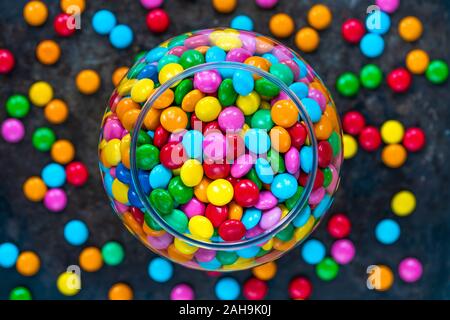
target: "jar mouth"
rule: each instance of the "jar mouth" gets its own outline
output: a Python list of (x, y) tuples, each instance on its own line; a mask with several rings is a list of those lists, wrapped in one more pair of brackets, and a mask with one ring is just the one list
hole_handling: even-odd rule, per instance
[(153, 208), (139, 181), (139, 170), (137, 166), (136, 156), (136, 152), (138, 145), (139, 130), (133, 130), (130, 148), (130, 161), (131, 177), (135, 190), (141, 201), (145, 209), (157, 223), (173, 236), (182, 240), (191, 245), (206, 249), (231, 251), (245, 248), (249, 246), (263, 244), (288, 225), (301, 211), (307, 203), (309, 197), (312, 192), (318, 166), (318, 154), (317, 141), (315, 136), (313, 123), (301, 101), (297, 96), (284, 82), (268, 72), (253, 66), (244, 63), (225, 61), (220, 61), (201, 64), (187, 69), (167, 81), (157, 88), (151, 96), (146, 101), (138, 117), (134, 128), (139, 129), (142, 127), (145, 117), (159, 96), (178, 82), (199, 72), (214, 69), (220, 69), (245, 70), (264, 78), (278, 86), (295, 105), (298, 109), (301, 120), (304, 122), (312, 151), (312, 168), (302, 194), (298, 201), (290, 211), (277, 224), (258, 235), (252, 238), (233, 242), (210, 242), (199, 240), (176, 230), (159, 215)]

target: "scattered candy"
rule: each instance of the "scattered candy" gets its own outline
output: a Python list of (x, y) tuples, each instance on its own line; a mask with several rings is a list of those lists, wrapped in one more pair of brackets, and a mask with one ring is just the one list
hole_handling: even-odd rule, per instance
[(92, 26), (95, 32), (101, 35), (106, 35), (110, 33), (116, 25), (117, 21), (115, 16), (112, 12), (108, 10), (103, 9), (98, 11), (94, 14), (94, 15), (92, 19)]
[(320, 262), (316, 265), (316, 273), (319, 278), (324, 281), (330, 281), (336, 278), (337, 275), (339, 270), (339, 266), (333, 258), (326, 257)]
[(170, 297), (171, 300), (193, 300), (195, 299), (195, 295), (194, 291), (189, 285), (185, 284), (178, 284), (171, 290)]
[(57, 140), (52, 146), (50, 152), (52, 159), (56, 162), (60, 164), (67, 164), (72, 161), (75, 155), (75, 149), (73, 145), (70, 141), (61, 139), (63, 140)]
[(95, 71), (90, 69), (86, 69), (79, 72), (76, 77), (76, 85), (78, 89), (82, 94), (89, 95), (93, 94), (98, 91), (99, 87), (100, 87), (101, 81), (99, 74)]
[(346, 237), (350, 234), (351, 228), (351, 223), (348, 217), (344, 214), (334, 214), (330, 219), (327, 227), (329, 234), (333, 237), (337, 239), (341, 239)]
[(64, 168), (62, 165), (55, 163), (50, 163), (43, 168), (41, 175), (42, 178), (47, 187), (54, 188), (63, 186), (65, 182), (66, 178), (66, 176)]
[(219, 280), (215, 286), (215, 293), (217, 297), (221, 300), (233, 300), (237, 299), (240, 293), (240, 288), (239, 284), (234, 278), (228, 277), (224, 277), (220, 279)]
[(299, 29), (295, 37), (295, 43), (298, 48), (302, 51), (308, 53), (315, 51), (318, 47), (320, 42), (320, 38), (318, 33), (317, 32), (317, 31), (312, 28), (308, 27), (304, 27), (300, 29)]
[(40, 42), (36, 48), (36, 56), (39, 62), (40, 62), (45, 65), (52, 65), (56, 63), (59, 59), (61, 55), (61, 50), (59, 46), (55, 41), (51, 40), (45, 40)]
[(132, 30), (129, 26), (122, 24), (121, 24), (114, 26), (114, 28), (110, 31), (109, 35), (109, 39), (112, 46), (118, 49), (124, 49), (130, 46), (133, 41), (134, 35)]
[(237, 4), (237, 0), (212, 0), (212, 4), (215, 10), (220, 13), (231, 13), (236, 8)]
[(252, 269), (252, 272), (255, 277), (261, 280), (266, 281), (270, 280), (275, 277), (277, 270), (277, 266), (275, 262), (269, 262), (262, 265), (256, 267)]
[(170, 24), (170, 19), (167, 13), (164, 9), (153, 9), (147, 14), (146, 21), (147, 26), (150, 31), (154, 33), (160, 33), (165, 32), (168, 28)]
[(365, 27), (363, 23), (359, 20), (354, 18), (350, 18), (343, 23), (341, 27), (341, 34), (344, 40), (351, 44), (358, 44), (363, 37), (365, 33)]
[(430, 61), (428, 54), (423, 50), (419, 49), (414, 49), (407, 54), (406, 59), (406, 64), (407, 68), (411, 73), (416, 74), (421, 74), (425, 73), (429, 65)]
[(394, 13), (398, 8), (400, 4), (400, 0), (376, 0), (376, 5), (383, 11), (390, 14)]
[(81, 286), (81, 280), (79, 275), (75, 273), (69, 272), (64, 272), (59, 275), (59, 276), (57, 280), (57, 287), (61, 294), (65, 295), (66, 296), (73, 296), (77, 294), (80, 290)]
[(162, 6), (164, 2), (164, 0), (140, 0), (141, 5), (146, 9), (152, 9), (157, 8)]
[(67, 196), (63, 189), (57, 188), (52, 188), (54, 189), (49, 189), (46, 193), (44, 199), (44, 206), (49, 210), (53, 212), (59, 212), (65, 209), (65, 208), (67, 204)]
[(244, 283), (243, 288), (243, 296), (248, 300), (263, 300), (267, 294), (268, 290), (268, 286), (267, 286), (266, 282), (256, 278), (250, 278)]
[(23, 185), (23, 191), (25, 196), (29, 201), (38, 202), (43, 200), (47, 191), (47, 187), (44, 182), (40, 177), (31, 177), (27, 179)]
[(302, 247), (301, 252), (303, 259), (309, 264), (315, 265), (322, 261), (324, 259), (326, 252), (326, 251), (325, 247), (321, 241), (314, 239), (312, 239), (305, 242)]
[(16, 268), (19, 273), (24, 276), (32, 276), (36, 274), (39, 270), (41, 265), (39, 256), (34, 252), (30, 251), (23, 251), (25, 252), (21, 252), (17, 259), (16, 264)]
[(24, 118), (29, 112), (30, 108), (30, 104), (26, 96), (20, 94), (16, 94), (9, 97), (6, 102), (6, 110), (9, 116), (15, 118)]
[(384, 50), (385, 45), (384, 40), (379, 34), (371, 33), (367, 33), (369, 34), (364, 35), (360, 42), (360, 48), (363, 55), (369, 58), (375, 58), (381, 56)]
[(372, 126), (366, 126), (360, 133), (359, 138), (358, 138), (360, 146), (366, 151), (371, 152), (376, 151), (380, 146), (382, 141), (381, 140), (381, 135), (379, 131), (376, 127)]
[(105, 243), (103, 247), (101, 249), (102, 258), (105, 264), (109, 265), (110, 266), (116, 266), (120, 264), (123, 260), (125, 255), (124, 250), (121, 244), (117, 242), (113, 241), (112, 241)]
[(392, 244), (397, 241), (400, 236), (400, 228), (397, 222), (391, 219), (382, 219), (377, 225), (375, 229), (375, 234), (377, 239), (380, 243), (385, 244), (387, 245)]
[(77, 187), (79, 187), (83, 185), (87, 182), (88, 176), (88, 172), (87, 168), (82, 162), (76, 161), (68, 164), (65, 169), (66, 173), (66, 178), (68, 183)]
[(406, 162), (407, 158), (407, 153), (405, 148), (400, 144), (391, 144), (386, 146), (385, 146), (382, 151), (382, 156), (381, 154), (382, 161), (387, 167), (394, 168), (398, 168), (400, 167)]
[(360, 84), (358, 77), (353, 73), (349, 72), (345, 72), (339, 76), (336, 82), (336, 87), (339, 93), (344, 96), (347, 97), (351, 97), (355, 96), (359, 92)]
[(14, 68), (15, 64), (15, 60), (14, 56), (10, 50), (6, 49), (0, 49), (0, 74), (6, 74), (10, 72)]
[(355, 156), (357, 152), (358, 148), (358, 145), (356, 140), (353, 136), (346, 134), (343, 135), (343, 136), (344, 154), (343, 152), (344, 159), (349, 159)]
[(44, 2), (40, 1), (29, 1), (24, 7), (23, 11), (23, 15), (26, 22), (31, 26), (39, 26), (43, 25), (46, 21), (48, 16), (48, 11), (47, 7)]
[(231, 28), (249, 31), (252, 31), (254, 26), (253, 21), (249, 16), (243, 15), (239, 15), (235, 17), (234, 17), (231, 22)]
[(380, 68), (377, 66), (373, 64), (367, 64), (361, 69), (360, 73), (360, 77), (361, 85), (366, 88), (372, 90), (377, 88), (380, 86), (383, 79), (383, 74)]
[(425, 134), (422, 129), (414, 127), (412, 128), (408, 128), (405, 132), (402, 143), (407, 150), (411, 152), (416, 152), (422, 150), (425, 145)]
[(418, 259), (410, 257), (403, 259), (400, 263), (398, 267), (398, 271), (400, 278), (404, 281), (408, 283), (412, 283), (418, 281), (422, 276), (423, 272), (423, 268), (421, 263)]
[(39, 81), (34, 83), (33, 84), (29, 90), (29, 98), (32, 104), (33, 104), (38, 107), (42, 107), (46, 105), (53, 97), (53, 89), (49, 83), (43, 81)]
[(133, 291), (131, 287), (127, 284), (118, 282), (120, 283), (115, 284), (109, 289), (108, 294), (108, 299), (111, 300), (133, 300)]
[(393, 70), (388, 74), (387, 78), (387, 82), (389, 86), (394, 92), (399, 93), (403, 93), (407, 91), (410, 87), (412, 82), (412, 77), (408, 70), (404, 68), (398, 68)]
[(382, 35), (388, 32), (390, 28), (391, 24), (390, 18), (388, 14), (382, 11), (376, 11), (369, 14), (366, 19), (366, 27), (367, 31), (373, 33), (377, 34)]
[(79, 264), (82, 269), (87, 272), (94, 272), (99, 270), (103, 265), (103, 261), (101, 252), (98, 248), (94, 247), (85, 247), (81, 252), (79, 256)]
[(433, 60), (429, 64), (425, 74), (427, 78), (431, 83), (436, 84), (443, 84), (448, 78), (449, 72), (449, 68), (447, 63), (442, 60)]
[(334, 242), (331, 248), (331, 255), (336, 262), (342, 265), (344, 265), (350, 263), (353, 259), (355, 255), (355, 248), (353, 242), (347, 239), (341, 239)]
[(10, 268), (15, 265), (19, 255), (19, 251), (16, 245), (12, 243), (8, 242), (7, 242), (0, 244), (0, 266), (4, 268)]
[(60, 6), (62, 11), (69, 14), (73, 14), (74, 12), (81, 13), (85, 10), (85, 6), (86, 6), (85, 0), (61, 0), (60, 2)]
[(270, 9), (276, 6), (279, 0), (255, 0), (256, 4), (261, 8), (266, 9)]
[(368, 271), (368, 277), (367, 284), (372, 288), (378, 291), (385, 291), (389, 290), (392, 286), (394, 281), (394, 276), (392, 270), (388, 266), (382, 265), (372, 265)]
[(342, 123), (342, 124), (344, 132), (345, 132), (351, 135), (356, 136), (361, 132), (366, 125), (366, 122), (364, 117), (360, 112), (356, 111), (351, 111), (346, 113), (345, 114), (343, 118)]
[(172, 264), (168, 261), (162, 258), (156, 257), (150, 263), (148, 267), (148, 273), (151, 279), (157, 282), (164, 283), (162, 282), (167, 282), (172, 277), (173, 273), (173, 268)]
[(332, 21), (332, 14), (330, 10), (326, 5), (320, 4), (316, 4), (309, 9), (307, 16), (308, 23), (314, 28), (318, 30), (323, 30), (329, 27)]
[(398, 31), (401, 38), (405, 41), (409, 42), (413, 42), (419, 39), (421, 36), (423, 32), (423, 28), (422, 23), (417, 17), (412, 16), (408, 16), (400, 20), (398, 27)]
[(70, 15), (66, 13), (59, 13), (55, 18), (53, 24), (54, 29), (57, 34), (58, 35), (62, 37), (67, 37), (71, 36), (75, 33), (76, 29), (74, 24), (73, 26), (69, 19), (73, 19), (74, 18)]
[(292, 299), (299, 300), (304, 300), (308, 299), (311, 295), (312, 291), (312, 286), (311, 281), (304, 277), (296, 277), (290, 282), (289, 287), (289, 294)]
[(404, 128), (402, 124), (398, 121), (396, 120), (389, 120), (385, 122), (384, 122), (382, 126), (381, 127), (381, 136), (383, 141), (387, 144), (393, 144), (400, 143), (402, 140), (404, 136)]
[(395, 194), (391, 201), (391, 208), (395, 215), (403, 217), (409, 215), (415, 210), (416, 206), (416, 199), (413, 193), (409, 191), (405, 190), (404, 190)]
[(4, 140), (9, 143), (16, 143), (20, 142), (23, 138), (25, 134), (25, 128), (23, 124), (20, 120), (12, 118), (11, 118), (4, 120), (1, 126), (1, 134)]
[(20, 287), (17, 287), (12, 290), (11, 291), (9, 295), (9, 300), (32, 300), (32, 296), (30, 290), (27, 288), (22, 286), (18, 286)]
[(279, 38), (286, 38), (292, 35), (295, 26), (294, 21), (291, 16), (285, 13), (277, 13), (270, 18), (269, 25), (270, 32), (275, 36)]
[(65, 225), (64, 230), (64, 236), (67, 242), (72, 245), (77, 246), (84, 244), (87, 241), (89, 234), (88, 228), (84, 222), (80, 220), (71, 220)]
[(67, 105), (63, 100), (59, 99), (54, 99), (47, 103), (47, 104), (44, 108), (44, 115), (47, 120), (48, 121), (53, 124), (60, 124), (65, 122), (68, 116), (69, 112), (68, 106)]

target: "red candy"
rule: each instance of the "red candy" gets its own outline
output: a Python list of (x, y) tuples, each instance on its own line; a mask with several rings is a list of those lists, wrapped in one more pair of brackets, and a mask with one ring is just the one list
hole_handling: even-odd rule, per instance
[(308, 299), (310, 296), (312, 292), (312, 285), (310, 281), (306, 278), (304, 277), (297, 277), (290, 282), (289, 287), (289, 294), (292, 299), (301, 300)]
[(358, 135), (362, 130), (365, 126), (366, 124), (364, 116), (359, 112), (357, 111), (350, 111), (345, 114), (343, 118), (342, 124), (344, 132), (345, 132), (351, 135)]
[(204, 126), (203, 130), (203, 134), (205, 137), (208, 133), (217, 132), (221, 132), (220, 126), (219, 125), (217, 121), (213, 121)]
[(132, 206), (130, 208), (130, 212), (133, 217), (135, 221), (141, 225), (143, 225), (144, 221), (144, 215), (141, 210), (136, 207)]
[(394, 92), (398, 93), (402, 93), (407, 91), (411, 85), (412, 79), (412, 77), (410, 73), (407, 69), (403, 68), (398, 68), (394, 70), (393, 70), (388, 74), (387, 78), (387, 82), (389, 86)]
[(245, 145), (244, 141), (240, 135), (236, 133), (227, 133), (226, 136), (227, 143), (226, 156), (228, 163), (234, 163), (234, 159), (235, 160), (240, 156), (244, 154), (245, 150)]
[(225, 179), (229, 174), (231, 169), (231, 165), (226, 163), (222, 164), (212, 163), (210, 164), (205, 162), (203, 165), (204, 172), (208, 178), (213, 179), (211, 180), (221, 179)]
[(293, 126), (288, 129), (288, 132), (291, 138), (291, 145), (298, 149), (304, 144), (307, 136), (307, 131), (304, 125), (297, 122)]
[(426, 140), (424, 131), (422, 129), (415, 127), (411, 128), (408, 128), (405, 133), (403, 140), (403, 144), (406, 149), (411, 152), (415, 152), (419, 151), (424, 147), (425, 143)]
[(346, 237), (350, 234), (351, 228), (351, 223), (347, 216), (341, 213), (340, 213), (333, 215), (330, 219), (328, 223), (327, 228), (328, 231), (331, 236), (337, 239), (345, 238)]
[(217, 206), (210, 204), (208, 204), (205, 211), (205, 215), (211, 222), (215, 228), (219, 227), (228, 217), (228, 206)]
[(242, 222), (238, 220), (232, 219), (223, 222), (220, 226), (218, 231), (221, 238), (226, 241), (237, 241), (241, 239), (245, 236), (246, 229)]
[(166, 130), (160, 125), (154, 132), (153, 144), (157, 147), (160, 148), (166, 144), (169, 139), (170, 133)]
[(250, 207), (254, 206), (258, 202), (259, 196), (259, 190), (257, 186), (253, 181), (246, 179), (242, 179), (234, 185), (234, 198), (237, 204), (243, 207)]
[(167, 30), (169, 26), (170, 22), (170, 19), (166, 11), (162, 9), (156, 9), (152, 10), (147, 14), (146, 21), (147, 26), (150, 31), (156, 33), (161, 33)]
[(203, 122), (196, 117), (195, 113), (192, 113), (190, 119), (190, 124), (191, 128), (195, 130), (202, 131), (203, 126)]
[(371, 152), (376, 150), (380, 147), (381, 143), (381, 136), (379, 131), (376, 127), (370, 126), (366, 126), (361, 132), (359, 138), (359, 142), (362, 148), (367, 151)]
[[(313, 190), (315, 190), (323, 186), (324, 180), (324, 175), (322, 171), (321, 170), (317, 170), (315, 180), (313, 186)], [(300, 185), (304, 187), (307, 183), (309, 179), (310, 175), (302, 171), (301, 170), (298, 180)]]
[(167, 168), (171, 169), (175, 169), (180, 168), (187, 159), (186, 153), (182, 144), (178, 142), (170, 142), (163, 146), (160, 151), (160, 162)]
[(348, 42), (348, 43), (355, 44), (359, 43), (362, 37), (364, 36), (365, 32), (365, 27), (363, 23), (359, 20), (354, 18), (353, 18), (346, 20), (342, 25), (341, 29), (341, 33), (344, 40)]
[(72, 23), (67, 21), (72, 18), (69, 14), (63, 13), (61, 13), (56, 16), (53, 24), (55, 32), (60, 36), (64, 37), (68, 37), (75, 33), (76, 30), (74, 26), (70, 25)]
[(11, 51), (10, 51), (6, 49), (0, 49), (0, 74), (6, 74), (10, 72), (13, 68), (15, 64), (15, 60), (14, 56)]
[(88, 178), (88, 169), (82, 162), (76, 161), (68, 164), (65, 168), (67, 182), (72, 185), (77, 186), (81, 186), (85, 184)]
[(331, 144), (327, 141), (320, 141), (318, 145), (318, 163), (319, 167), (324, 168), (328, 167), (328, 166), (331, 162), (333, 152), (332, 149)]
[(256, 278), (251, 278), (245, 282), (243, 286), (243, 294), (246, 299), (251, 300), (260, 300), (264, 299), (268, 291), (268, 287), (266, 283), (266, 282)]

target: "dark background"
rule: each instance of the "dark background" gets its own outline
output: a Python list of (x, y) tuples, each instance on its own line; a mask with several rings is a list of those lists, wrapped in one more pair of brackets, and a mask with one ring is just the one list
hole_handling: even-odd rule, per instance
[[(124, 244), (126, 255), (124, 262), (116, 267), (105, 266), (96, 273), (82, 273), (82, 289), (75, 299), (105, 299), (112, 284), (121, 281), (130, 283), (137, 299), (168, 299), (171, 288), (177, 283), (186, 282), (192, 285), (198, 299), (215, 298), (214, 285), (217, 280), (201, 272), (175, 266), (175, 275), (167, 284), (154, 283), (147, 275), (147, 265), (154, 256), (127, 231), (109, 207), (101, 182), (97, 166), (97, 146), (101, 117), (112, 89), (111, 74), (116, 67), (132, 64), (132, 57), (141, 50), (148, 50), (166, 38), (194, 29), (228, 25), (235, 14), (243, 13), (253, 17), (256, 31), (269, 35), (268, 24), (270, 16), (277, 12), (286, 12), (294, 17), (297, 29), (306, 25), (306, 12), (315, 1), (281, 1), (275, 9), (267, 11), (259, 9), (252, 0), (240, 1), (236, 11), (228, 16), (216, 13), (208, 0), (166, 0), (164, 6), (172, 20), (169, 30), (161, 36), (152, 35), (145, 26), (146, 11), (137, 0), (87, 1), (87, 10), (82, 14), (81, 29), (72, 38), (57, 38), (52, 27), (53, 18), (59, 11), (59, 1), (45, 1), (49, 8), (49, 19), (42, 28), (28, 27), (22, 17), (23, 0), (10, 1), (0, 0), (0, 47), (9, 48), (15, 55), (17, 62), (14, 71), (8, 76), (0, 75), (0, 120), (6, 117), (4, 105), (10, 95), (16, 93), (27, 94), (30, 85), (37, 80), (48, 81), (54, 88), (55, 96), (68, 102), (70, 115), (66, 124), (54, 126), (47, 123), (40, 108), (34, 107), (25, 119), (26, 137), (20, 144), (12, 145), (0, 140), (0, 242), (11, 241), (17, 244), (20, 250), (33, 250), (39, 254), (42, 265), (38, 274), (32, 278), (23, 277), (14, 269), (0, 269), (0, 298), (7, 298), (10, 290), (19, 284), (30, 288), (35, 299), (65, 299), (56, 289), (56, 278), (69, 264), (76, 264), (82, 248), (69, 245), (63, 238), (63, 226), (71, 219), (83, 219), (88, 225), (91, 234), (86, 245), (101, 246), (111, 239)], [(421, 48), (427, 51), (432, 59), (440, 58), (449, 61), (450, 4), (443, 0), (403, 1), (399, 10), (392, 15), (392, 27), (386, 37), (386, 50), (381, 58), (370, 60), (362, 56), (358, 47), (347, 45), (340, 36), (340, 26), (345, 19), (351, 17), (364, 18), (367, 6), (374, 2), (353, 0), (342, 1), (323, 0), (333, 11), (333, 22), (330, 28), (320, 33), (321, 43), (317, 53), (303, 55), (322, 77), (332, 92), (340, 113), (354, 109), (361, 111), (369, 124), (379, 126), (388, 119), (399, 119), (406, 127), (419, 126), (425, 130), (428, 144), (422, 152), (410, 155), (406, 164), (400, 169), (390, 170), (381, 163), (380, 151), (370, 154), (360, 150), (356, 157), (344, 162), (342, 183), (331, 212), (346, 212), (354, 225), (350, 237), (356, 245), (356, 257), (350, 265), (342, 266), (338, 278), (327, 284), (316, 277), (314, 267), (303, 263), (298, 247), (278, 261), (278, 274), (269, 284), (268, 299), (288, 299), (288, 283), (295, 275), (307, 275), (314, 285), (312, 299), (450, 299), (449, 218), (449, 174), (448, 163), (450, 138), (448, 105), (450, 98), (448, 83), (435, 87), (422, 76), (415, 76), (411, 90), (405, 95), (393, 94), (384, 83), (377, 91), (362, 90), (355, 99), (341, 98), (333, 87), (337, 76), (344, 71), (358, 72), (362, 66), (370, 61), (379, 65), (385, 73), (404, 64), (406, 53), (414, 48)], [(27, 177), (39, 174), (44, 165), (51, 161), (49, 154), (43, 154), (32, 147), (31, 136), (36, 127), (51, 126), (59, 138), (67, 138), (75, 143), (78, 158), (88, 164), (90, 171), (90, 181), (80, 189), (65, 185), (70, 200), (63, 213), (49, 213), (41, 203), (31, 203), (24, 198), (21, 188)], [(95, 34), (91, 26), (91, 18), (96, 11), (105, 8), (112, 10), (120, 23), (130, 24), (135, 33), (133, 45), (126, 50), (113, 49), (106, 37)], [(380, 293), (366, 289), (366, 267), (376, 263), (388, 264), (395, 273), (394, 286), (388, 292)], [(417, 196), (417, 209), (410, 217), (398, 218), (390, 211), (390, 198), (401, 189), (411, 189)], [(374, 230), (376, 223), (384, 217), (394, 217), (400, 224), (402, 233), (398, 242), (388, 247), (375, 241)], [(406, 43), (396, 34), (399, 19), (408, 15), (417, 15), (424, 24), (424, 36), (416, 43)], [(102, 77), (101, 89), (94, 96), (82, 96), (75, 87), (75, 76), (81, 69), (96, 69)], [(35, 58), (35, 47), (42, 39), (56, 39), (62, 49), (61, 60), (52, 67), (41, 65)], [(406, 284), (398, 277), (397, 264), (406, 256), (415, 256), (422, 261), (424, 268), (423, 278), (415, 284)], [(332, 241), (323, 222), (313, 236), (325, 242), (329, 250)], [(231, 274), (242, 283), (252, 273), (245, 271)], [(292, 37), (283, 43), (295, 48)]]

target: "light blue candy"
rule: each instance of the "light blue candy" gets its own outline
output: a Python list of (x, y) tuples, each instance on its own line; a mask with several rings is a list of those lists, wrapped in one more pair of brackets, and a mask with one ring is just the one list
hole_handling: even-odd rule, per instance
[(293, 59), (297, 64), (299, 67), (300, 71), (299, 75), (299, 79), (306, 77), (307, 73), (307, 68), (305, 63), (299, 59), (294, 57)]
[(323, 260), (326, 254), (326, 249), (323, 243), (318, 240), (314, 239), (311, 239), (304, 243), (301, 250), (301, 254), (306, 263), (313, 265), (317, 264)]
[(307, 222), (309, 219), (311, 215), (311, 210), (309, 206), (310, 205), (305, 205), (305, 206), (302, 210), (293, 221), (292, 224), (293, 222), (294, 227), (298, 228), (304, 226)]
[(250, 94), (253, 91), (254, 87), (254, 80), (252, 75), (250, 72), (243, 70), (239, 70), (234, 72), (232, 80), (234, 89), (239, 95), (246, 96)]
[(246, 147), (252, 152), (256, 154), (263, 154), (267, 152), (270, 148), (270, 138), (265, 130), (263, 129), (252, 128), (252, 129), (247, 130), (244, 139)]
[(257, 246), (253, 246), (251, 247), (250, 247), (242, 249), (236, 251), (237, 255), (243, 258), (252, 258), (256, 256), (260, 250), (261, 249)]
[(310, 173), (313, 165), (313, 151), (312, 147), (308, 146), (304, 146), (301, 148), (300, 155), (300, 163), (302, 170), (306, 173)]
[(180, 59), (178, 56), (171, 54), (170, 54), (162, 57), (159, 61), (157, 67), (158, 72), (166, 65), (172, 63), (178, 63)]
[(288, 173), (283, 173), (275, 176), (271, 185), (271, 190), (273, 194), (276, 197), (281, 200), (285, 200), (292, 197), (296, 192), (298, 186), (296, 178), (292, 175)]
[(272, 54), (270, 53), (266, 53), (262, 55), (262, 57), (268, 60), (271, 64), (275, 64), (279, 62), (278, 58)]
[(152, 189), (161, 188), (166, 188), (169, 183), (171, 178), (172, 178), (172, 172), (163, 165), (159, 164), (153, 168), (149, 176), (150, 185)]
[(362, 39), (360, 43), (360, 47), (361, 51), (365, 56), (370, 58), (374, 58), (378, 57), (383, 53), (385, 44), (384, 45), (384, 40), (380, 35), (373, 33), (367, 33)]
[(234, 300), (238, 298), (240, 293), (240, 288), (239, 283), (233, 278), (229, 277), (226, 277), (222, 278), (216, 283), (215, 288), (215, 293), (218, 299), (223, 300)]
[(148, 273), (151, 279), (157, 282), (163, 283), (164, 282), (169, 281), (173, 274), (173, 266), (170, 262), (165, 259), (159, 257), (155, 257), (149, 264), (148, 269)]
[(66, 180), (66, 175), (64, 167), (61, 165), (56, 163), (52, 163), (47, 165), (43, 168), (43, 169), (41, 173), (42, 178), (44, 182), (48, 187), (53, 188), (59, 187), (63, 186)]
[(253, 22), (251, 18), (245, 15), (239, 15), (235, 17), (234, 17), (231, 22), (231, 28), (249, 31), (252, 31), (254, 27), (254, 26)]
[(77, 220), (71, 220), (65, 225), (64, 230), (64, 236), (67, 242), (72, 245), (77, 246), (81, 245), (87, 241), (89, 233), (88, 229), (86, 225), (83, 221)]
[(211, 260), (206, 262), (198, 262), (201, 267), (208, 270), (214, 270), (220, 268), (222, 265), (218, 259), (216, 258), (215, 258)]
[(373, 12), (367, 16), (366, 21), (366, 28), (369, 32), (378, 34), (382, 35), (388, 32), (390, 28), (391, 25), (391, 21), (390, 17), (387, 13), (378, 10)]
[(19, 254), (19, 250), (15, 244), (8, 242), (6, 242), (0, 245), (0, 266), (4, 268), (9, 268), (14, 266), (17, 260)]
[(114, 180), (114, 178), (108, 173), (110, 172), (106, 172), (104, 176), (104, 186), (106, 191), (108, 195), (108, 196), (113, 197), (112, 190), (112, 184)]
[(327, 193), (316, 207), (313, 212), (313, 215), (316, 219), (319, 218), (325, 214), (331, 205), (333, 201), (333, 200)]
[(318, 103), (314, 99), (308, 98), (302, 98), (301, 101), (307, 112), (312, 122), (315, 123), (319, 122), (321, 118), (322, 114), (322, 112)]
[(220, 47), (214, 46), (208, 49), (205, 55), (205, 60), (207, 63), (212, 62), (216, 62), (225, 61), (226, 59), (226, 52), (222, 49)]
[(203, 137), (202, 133), (196, 130), (191, 130), (187, 132), (186, 132), (182, 140), (182, 144), (189, 158), (194, 159), (201, 160), (202, 158), (202, 152)]
[(270, 164), (266, 159), (262, 158), (258, 158), (255, 163), (255, 168), (257, 175), (262, 182), (266, 184), (271, 184), (274, 178), (274, 173), (272, 168)]
[(258, 225), (259, 222), (261, 218), (262, 213), (261, 210), (255, 209), (247, 209), (242, 217), (241, 222), (243, 223), (247, 230), (251, 229)]
[(400, 228), (398, 224), (395, 220), (389, 219), (382, 219), (377, 225), (375, 229), (375, 233), (377, 240), (383, 244), (392, 244), (398, 240), (400, 236)]
[(166, 48), (161, 47), (157, 47), (152, 49), (146, 54), (145, 60), (149, 63), (155, 62), (158, 61), (167, 53), (168, 49)]
[(148, 64), (150, 65), (146, 65), (140, 72), (137, 77), (138, 80), (146, 78), (151, 79), (154, 81), (157, 81), (158, 79), (158, 73), (157, 66), (156, 66), (152, 64)]
[(111, 31), (115, 26), (117, 22), (115, 15), (110, 11), (108, 10), (98, 10), (94, 15), (92, 19), (92, 25), (95, 32), (101, 35), (105, 35), (110, 33)]
[(305, 83), (299, 82), (295, 82), (289, 86), (289, 89), (293, 91), (298, 98), (301, 99), (306, 98), (308, 95), (308, 91), (309, 91), (308, 87)]
[(134, 37), (132, 29), (129, 26), (122, 24), (114, 27), (109, 35), (109, 39), (111, 43), (114, 47), (118, 49), (122, 49), (126, 48), (130, 46), (132, 42)]

